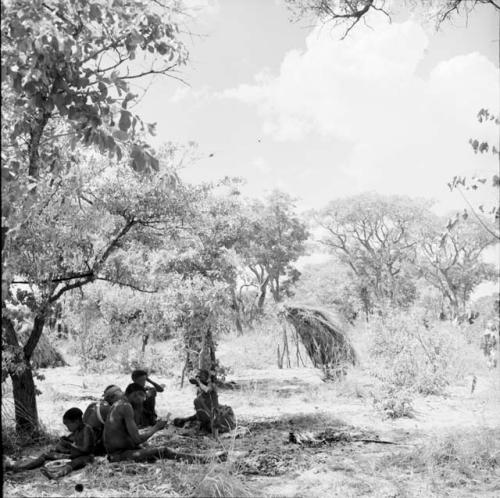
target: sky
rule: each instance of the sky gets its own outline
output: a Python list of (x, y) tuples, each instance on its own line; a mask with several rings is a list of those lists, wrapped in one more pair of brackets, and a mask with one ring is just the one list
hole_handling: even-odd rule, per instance
[[(450, 193), (447, 184), (454, 175), (493, 173), (497, 164), (493, 156), (475, 156), (468, 142), (472, 136), (498, 142), (497, 128), (478, 124), (476, 116), (480, 108), (499, 109), (499, 16), (491, 6), (478, 6), (467, 18), (463, 16), (445, 23), (437, 33), (433, 23), (424, 23), (420, 14), (400, 10), (390, 24), (384, 15), (375, 12), (367, 18), (367, 27), (360, 22), (343, 41), (343, 31), (327, 26), (312, 26), (310, 21), (292, 22), (290, 13), (281, 0), (189, 0), (195, 7), (188, 23), (182, 27), (191, 58), (180, 74), (187, 85), (170, 78), (156, 79), (136, 110), (148, 122), (157, 122), (156, 144), (168, 141), (182, 143), (197, 142), (197, 159), (181, 173), (187, 181), (213, 180), (226, 176), (244, 177), (244, 194), (259, 197), (276, 188), (286, 191), (297, 198), (298, 209), (320, 208), (333, 199), (367, 191), (436, 199), (435, 211), (442, 214), (467, 207), (458, 192)], [(473, 205), (491, 201), (498, 192), (484, 187), (476, 197), (468, 194)]]
[(291, 14), (279, 0), (191, 0), (199, 3), (196, 15), (182, 28), (193, 34), (184, 36), (190, 52), (190, 62), (179, 74), (190, 86), (168, 78), (156, 79), (137, 109), (147, 122), (157, 122), (158, 135), (154, 141), (196, 142), (198, 160), (187, 168), (183, 175), (191, 181), (221, 178), (226, 175), (243, 177), (247, 180), (246, 193), (259, 197), (274, 188), (285, 190), (297, 198), (300, 208), (319, 208), (332, 199), (370, 190), (391, 194), (431, 197), (437, 200), (436, 210), (445, 211), (465, 206), (458, 193), (450, 193), (446, 184), (454, 175), (479, 173), (496, 168), (494, 158), (475, 156), (468, 143), (469, 137), (487, 137), (497, 141), (495, 128), (479, 125), (475, 117), (480, 108), (499, 109), (498, 64), (498, 16), (491, 7), (480, 6), (466, 19), (462, 17), (445, 24), (437, 34), (433, 24), (423, 25), (420, 17), (404, 12), (390, 24), (383, 15), (376, 13), (367, 19), (369, 27), (359, 24), (344, 41), (340, 40), (343, 32), (329, 27), (312, 27), (308, 21), (290, 22)]

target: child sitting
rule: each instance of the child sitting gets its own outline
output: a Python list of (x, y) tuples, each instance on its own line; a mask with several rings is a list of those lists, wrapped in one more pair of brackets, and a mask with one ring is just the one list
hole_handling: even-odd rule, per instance
[(15, 472), (26, 470), (30, 470), (41, 466), (48, 460), (70, 459), (70, 462), (56, 470), (52, 470), (45, 468), (40, 469), (47, 478), (54, 478), (63, 476), (68, 474), (73, 470), (77, 470), (92, 462), (94, 458), (93, 454), (95, 445), (94, 434), (90, 426), (83, 423), (83, 412), (78, 408), (70, 408), (63, 416), (63, 423), (67, 428), (70, 433), (69, 436), (63, 436), (54, 448), (43, 454), (37, 457), (8, 465), (5, 470), (11, 470)]

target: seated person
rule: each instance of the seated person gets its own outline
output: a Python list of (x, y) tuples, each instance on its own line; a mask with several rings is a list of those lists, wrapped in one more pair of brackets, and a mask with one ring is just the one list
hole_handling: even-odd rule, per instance
[(51, 478), (60, 477), (68, 474), (73, 470), (77, 470), (92, 462), (94, 458), (93, 454), (94, 450), (94, 433), (90, 426), (84, 424), (82, 411), (78, 408), (70, 408), (63, 416), (63, 423), (67, 428), (70, 433), (69, 436), (63, 436), (54, 449), (50, 450), (36, 458), (25, 461), (18, 462), (8, 466), (5, 470), (12, 470), (16, 472), (26, 470), (30, 470), (41, 466), (48, 460), (52, 460), (67, 459), (71, 460), (68, 464), (55, 471), (43, 468), (41, 470), (45, 476)]
[(178, 453), (165, 446), (157, 447), (141, 448), (141, 444), (148, 440), (152, 435), (166, 427), (169, 420), (159, 420), (151, 427), (140, 433), (134, 418), (134, 407), (141, 406), (147, 398), (144, 388), (134, 383), (128, 386), (125, 392), (125, 397), (114, 403), (105, 425), (103, 438), (109, 461), (113, 462), (125, 460), (144, 461), (154, 461), (158, 459), (172, 459), (190, 462), (210, 462), (215, 457), (224, 458), (228, 455), (226, 451), (215, 455), (202, 455)]
[[(155, 410), (156, 396), (158, 392), (164, 392), (164, 387), (156, 383), (149, 378), (147, 372), (143, 370), (136, 370), (132, 372), (132, 381), (145, 389), (146, 395), (147, 397), (142, 407), (142, 411), (135, 414), (136, 422), (140, 428), (144, 427), (153, 426), (156, 422), (158, 417)], [(146, 382), (148, 382), (153, 387), (146, 387)]]
[(195, 415), (185, 418), (176, 418), (173, 422), (175, 426), (182, 427), (188, 422), (197, 420), (200, 424), (200, 429), (215, 434), (227, 432), (235, 428), (235, 416), (232, 408), (226, 405), (219, 405), (215, 375), (211, 374), (206, 370), (200, 370), (198, 374), (189, 382), (197, 386), (197, 395), (194, 401)]
[(104, 425), (113, 404), (124, 396), (123, 392), (117, 385), (110, 385), (105, 390), (103, 396), (103, 401), (91, 403), (84, 412), (83, 417), (83, 422), (91, 427), (94, 431), (95, 443), (95, 450), (94, 454), (100, 456), (106, 454), (102, 440)]

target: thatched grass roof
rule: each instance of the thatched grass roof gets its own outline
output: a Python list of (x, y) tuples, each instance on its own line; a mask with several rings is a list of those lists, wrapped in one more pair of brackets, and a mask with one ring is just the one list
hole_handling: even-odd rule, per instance
[(293, 325), (315, 367), (323, 369), (328, 374), (331, 370), (338, 371), (348, 364), (356, 365), (358, 361), (357, 355), (347, 335), (347, 326), (336, 316), (332, 313), (323, 309), (302, 305), (284, 305), (283, 315), (288, 322)]

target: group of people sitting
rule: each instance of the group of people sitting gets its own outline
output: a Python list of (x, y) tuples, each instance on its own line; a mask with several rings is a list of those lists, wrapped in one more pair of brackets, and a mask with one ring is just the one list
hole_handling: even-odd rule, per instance
[[(227, 455), (224, 451), (209, 455), (205, 454), (192, 454), (176, 452), (165, 446), (155, 447), (141, 447), (151, 436), (168, 426), (170, 413), (164, 420), (158, 418), (155, 408), (156, 396), (158, 392), (163, 392), (164, 388), (150, 379), (145, 371), (137, 370), (132, 373), (132, 383), (128, 385), (124, 393), (117, 385), (110, 385), (104, 391), (102, 400), (89, 405), (84, 413), (79, 408), (73, 407), (63, 414), (63, 423), (71, 434), (62, 437), (55, 447), (37, 457), (5, 465), (5, 470), (17, 471), (28, 470), (43, 466), (41, 470), (47, 478), (55, 478), (63, 476), (92, 462), (95, 456), (107, 456), (111, 463), (125, 460), (144, 461), (154, 461), (158, 459), (172, 459), (190, 462), (208, 462), (214, 459), (224, 460)], [(182, 427), (191, 422), (199, 423), (200, 429), (217, 435), (235, 428), (235, 419), (233, 411), (229, 406), (219, 405), (214, 375), (205, 370), (201, 370), (189, 381), (197, 387), (197, 395), (194, 402), (196, 412), (192, 417), (174, 419), (173, 424), (177, 427)], [(53, 465), (45, 463), (54, 461)]]

